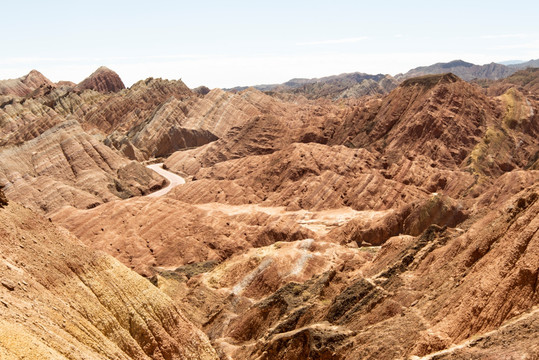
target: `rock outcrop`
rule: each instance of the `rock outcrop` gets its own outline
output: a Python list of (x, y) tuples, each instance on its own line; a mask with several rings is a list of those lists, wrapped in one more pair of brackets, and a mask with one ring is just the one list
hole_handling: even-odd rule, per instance
[(56, 85), (53, 83), (42, 74), (36, 70), (32, 70), (26, 75), (22, 77), (16, 79), (2, 80), (0, 82), (0, 95), (7, 95), (19, 97), (23, 97), (29, 95), (34, 91), (42, 87), (53, 87)]
[(536, 100), (537, 100), (537, 94), (539, 91), (539, 69), (538, 67), (521, 70), (506, 78), (495, 82), (490, 82), (486, 84), (481, 84), (486, 87), (486, 91), (491, 95), (497, 96), (501, 95), (511, 88), (516, 87), (521, 92), (525, 93)]
[(171, 156), (165, 163), (168, 168), (192, 175), (197, 179), (174, 191), (174, 196), (195, 203), (200, 203), (217, 201), (238, 204), (254, 201), (252, 197), (235, 195), (241, 190), (244, 195), (252, 194), (256, 202), (273, 206), (284, 206), (294, 210), (301, 209), (318, 210), (348, 206), (358, 210), (386, 210), (425, 197), (424, 193), (411, 186), (407, 186), (387, 179), (375, 167), (376, 156), (363, 149), (350, 149), (343, 146), (328, 147), (324, 145), (311, 143), (312, 144), (292, 144), (270, 155), (246, 156), (239, 159), (220, 162), (210, 167), (202, 167), (198, 164), (193, 164), (194, 159), (188, 159), (186, 152)]
[(84, 90), (90, 89), (95, 91), (104, 93), (115, 92), (125, 89), (125, 86), (121, 79), (117, 73), (111, 70), (106, 67), (102, 66), (89, 76), (77, 85), (77, 89)]
[[(417, 238), (402, 236), (393, 238), (384, 245), (374, 260), (364, 263), (359, 270), (342, 266), (340, 272), (322, 280), (316, 293), (312, 287), (320, 277), (314, 276), (302, 285), (290, 283), (252, 305), (228, 323), (233, 330), (223, 331), (220, 345), (230, 356), (252, 358), (268, 356), (285, 359), (290, 353), (293, 358), (316, 358), (317, 354), (346, 359), (403, 358), (426, 355), (441, 350), (440, 355), (460, 352), (473, 353), (472, 346), (482, 344), (487, 339), (496, 339), (498, 344), (511, 344), (504, 352), (510, 356), (532, 356), (536, 354), (536, 346), (518, 346), (532, 343), (529, 330), (524, 324), (531, 326), (536, 318), (537, 290), (537, 223), (538, 188), (537, 184), (517, 194), (500, 209), (494, 209), (466, 231), (453, 230), (433, 225)], [(250, 346), (235, 347), (253, 336), (258, 340)], [(473, 336), (477, 339), (459, 346), (453, 346)], [(311, 336), (318, 345), (310, 347)], [(513, 329), (517, 333), (510, 333), (504, 329)]]

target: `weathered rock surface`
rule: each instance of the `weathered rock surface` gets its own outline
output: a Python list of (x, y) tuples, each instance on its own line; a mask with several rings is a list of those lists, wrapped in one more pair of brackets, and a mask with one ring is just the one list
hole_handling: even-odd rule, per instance
[(89, 208), (114, 199), (131, 197), (148, 193), (151, 189), (160, 188), (166, 180), (138, 163), (131, 162), (83, 131), (78, 122), (68, 121), (51, 128), (38, 137), (19, 146), (4, 147), (0, 149), (0, 183), (9, 199), (28, 205), (37, 211), (48, 213), (65, 205), (69, 205), (79, 208)]
[(407, 80), (386, 97), (371, 106), (375, 109), (359, 109), (356, 116), (353, 112), (330, 142), (346, 144), (355, 147), (365, 147), (382, 152), (393, 162), (404, 154), (411, 156), (424, 155), (447, 166), (459, 166), (486, 130), (487, 117), (492, 117), (493, 107), (488, 100), (477, 88), (462, 81), (452, 74), (445, 74)]
[(514, 318), (509, 321), (498, 329), (486, 333), (475, 338), (432, 354), (427, 357), (427, 359), (451, 359), (455, 360), (460, 359), (481, 359), (488, 358), (493, 356), (509, 358), (525, 358), (539, 353), (539, 346), (536, 340), (536, 335), (539, 330), (539, 317), (537, 309)]
[(466, 220), (468, 214), (463, 210), (464, 206), (447, 197), (435, 193), (429, 198), (422, 200), (413, 202), (405, 206), (399, 207), (380, 216), (376, 219), (371, 218), (367, 219), (359, 217), (348, 222), (344, 225), (335, 229), (328, 234), (327, 238), (337, 242), (346, 243), (353, 241), (360, 245), (364, 244), (378, 246), (382, 244), (390, 238), (401, 234), (417, 236), (427, 229), (431, 224), (454, 227)]
[[(45, 213), (91, 248), (107, 252), (165, 292), (192, 323), (206, 333), (222, 359), (385, 359), (417, 357), (483, 356), (490, 347), (509, 357), (529, 358), (538, 355), (532, 339), (537, 307), (539, 168), (539, 104), (529, 70), (509, 82), (470, 84), (449, 73), (408, 79), (389, 94), (354, 98), (353, 87), (347, 88), (350, 97), (334, 102), (327, 99), (308, 100), (302, 95), (278, 92), (271, 96), (252, 88), (239, 93), (205, 89), (191, 91), (180, 81), (148, 79), (119, 92), (73, 89), (72, 84), (39, 87), (23, 97), (8, 95), (2, 97), (1, 115), (0, 182), (11, 202), (2, 211), (11, 207), (14, 199)], [(165, 183), (137, 161), (173, 153), (165, 162), (166, 167), (187, 179), (162, 197), (141, 197)], [(96, 273), (92, 281), (112, 282), (93, 259), (76, 274)], [(18, 293), (19, 280), (5, 277), (0, 290), (8, 294)], [(338, 86), (297, 81), (300, 86), (322, 92)], [(362, 84), (376, 92), (375, 85), (364, 79)]]
[(118, 94), (112, 94), (105, 98), (103, 103), (93, 107), (83, 115), (84, 120), (80, 123), (86, 123), (90, 126), (95, 127), (105, 134), (110, 134), (115, 131), (125, 132), (138, 125), (145, 120), (162, 104), (171, 98), (182, 99), (191, 97), (192, 93), (181, 80), (173, 81), (169, 81), (161, 79), (147, 78), (149, 79), (139, 81), (129, 88), (128, 91)]
[(19, 144), (35, 138), (47, 130), (66, 120), (63, 116), (51, 108), (34, 99), (10, 98), (0, 106), (0, 132), (1, 136), (0, 141), (0, 146)]
[[(204, 326), (214, 323), (221, 317), (219, 324), (231, 324), (232, 332), (211, 327), (210, 336), (222, 333), (219, 346), (232, 357), (254, 358), (261, 356), (302, 358), (316, 358), (320, 354), (345, 359), (406, 358), (412, 355), (421, 356), (448, 348), (450, 352), (460, 353), (458, 347), (452, 350), (451, 345), (476, 336), (476, 342), (481, 345), (481, 339), (497, 338), (497, 344), (512, 344), (504, 352), (511, 355), (536, 356), (536, 346), (524, 347), (515, 344), (534, 344), (528, 327), (521, 325), (525, 322), (531, 325), (537, 311), (537, 278), (538, 211), (539, 198), (537, 184), (519, 193), (500, 208), (491, 211), (466, 231), (451, 230), (433, 225), (419, 237), (403, 236), (393, 238), (384, 245), (374, 260), (365, 262), (362, 268), (341, 266), (340, 271), (319, 283), (318, 293), (312, 286), (321, 278), (317, 276), (302, 284), (289, 283), (265, 298), (228, 317), (231, 321), (225, 321), (224, 309)], [(311, 347), (311, 336), (318, 345)], [(237, 344), (250, 344), (240, 348)], [(257, 341), (246, 342), (254, 337)], [(504, 329), (515, 329), (512, 333)]]
[(191, 324), (168, 297), (147, 281), (128, 269), (110, 256), (86, 248), (74, 237), (56, 227), (35, 213), (16, 204), (0, 209), (0, 221), (3, 225), (0, 229), (1, 244), (0, 277), (5, 285), (0, 287), (0, 298), (2, 310), (0, 321), (0, 356), (5, 359), (218, 359), (216, 354), (205, 335)]
[(81, 90), (85, 90), (89, 89), (104, 93), (112, 92), (116, 92), (125, 89), (125, 86), (121, 79), (117, 73), (111, 70), (106, 67), (102, 66), (89, 76), (77, 85), (77, 88)]
[(56, 85), (53, 83), (42, 74), (36, 70), (32, 70), (26, 75), (22, 77), (15, 79), (4, 80), (0, 80), (0, 95), (9, 95), (19, 97), (23, 97), (42, 87), (45, 87), (49, 86), (53, 87)]
[[(383, 210), (401, 206), (408, 202), (425, 197), (424, 193), (413, 187), (387, 180), (375, 167), (375, 156), (363, 149), (351, 149), (341, 146), (330, 147), (312, 143), (310, 144), (292, 144), (270, 155), (252, 156), (217, 163), (213, 166), (201, 168), (193, 173), (196, 180), (174, 190), (174, 196), (195, 203), (219, 201), (234, 204), (243, 204), (253, 201), (273, 206), (285, 206), (291, 209), (307, 209), (318, 210), (348, 206), (358, 210)], [(176, 162), (183, 153), (169, 157), (165, 163), (168, 168), (189, 174), (191, 170), (199, 168), (191, 165), (191, 159), (184, 163)]]
[(161, 198), (137, 198), (124, 201), (113, 201), (91, 210), (79, 210), (66, 207), (52, 215), (52, 219), (70, 230), (89, 246), (106, 251), (136, 271), (147, 276), (152, 276), (156, 268), (174, 269), (193, 262), (220, 261), (250, 248), (268, 245), (278, 241), (290, 241), (299, 240), (315, 236), (311, 230), (298, 224), (296, 214), (285, 217), (278, 211), (274, 214), (264, 212), (263, 208), (244, 211), (228, 215), (218, 208), (212, 209), (201, 208), (167, 197)]

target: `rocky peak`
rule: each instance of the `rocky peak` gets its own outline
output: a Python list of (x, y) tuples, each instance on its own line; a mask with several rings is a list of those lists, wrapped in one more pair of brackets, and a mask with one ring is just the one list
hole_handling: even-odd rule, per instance
[(125, 86), (118, 74), (104, 66), (100, 66), (97, 70), (84, 80), (78, 84), (78, 88), (82, 90), (91, 89), (102, 93), (115, 92), (125, 89)]
[(53, 87), (56, 85), (39, 72), (36, 70), (32, 70), (26, 75), (16, 79), (0, 80), (0, 95), (7, 95), (23, 97), (28, 95), (37, 89), (41, 87), (48, 86)]
[(429, 89), (439, 84), (445, 84), (454, 83), (462, 80), (457, 76), (452, 73), (446, 73), (442, 74), (428, 75), (416, 77), (404, 81), (401, 85), (403, 87), (419, 86), (424, 87)]
[(24, 84), (32, 88), (38, 88), (43, 85), (49, 85), (53, 86), (54, 84), (40, 72), (34, 69), (30, 71), (27, 75), (21, 78), (23, 84)]
[(458, 59), (460, 60), (454, 60), (450, 62), (446, 63), (444, 63), (440, 66), (443, 68), (462, 67), (473, 67), (474, 65), (475, 64), (471, 63)]

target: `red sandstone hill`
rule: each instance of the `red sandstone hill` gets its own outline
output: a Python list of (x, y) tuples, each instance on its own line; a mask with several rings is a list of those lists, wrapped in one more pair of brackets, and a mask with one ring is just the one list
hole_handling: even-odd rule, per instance
[(365, 109), (358, 109), (347, 118), (330, 143), (341, 143), (353, 147), (366, 147), (383, 153), (391, 162), (403, 155), (411, 156), (426, 155), (434, 160), (441, 162), (444, 166), (459, 166), (486, 130), (487, 122), (495, 117), (494, 104), (475, 87), (450, 74), (444, 75), (433, 75), (407, 80), (387, 96)]
[(485, 84), (481, 84), (486, 87), (487, 92), (492, 95), (501, 95), (510, 88), (515, 87), (521, 92), (527, 93), (531, 96), (536, 95), (539, 90), (539, 68), (529, 68), (524, 70), (521, 70), (506, 78), (495, 82), (488, 82)]
[(111, 257), (83, 246), (79, 240), (28, 209), (12, 202), (7, 206), (0, 209), (0, 248), (2, 255), (0, 262), (0, 358), (8, 359), (218, 359), (216, 354), (205, 335), (188, 321), (171, 299), (147, 281)]
[(35, 210), (47, 213), (65, 205), (69, 205), (79, 208), (90, 208), (116, 198), (126, 198), (148, 193), (152, 189), (159, 188), (166, 182), (163, 178), (138, 163), (130, 161), (83, 131), (77, 121), (66, 121), (48, 130), (36, 138), (16, 146), (0, 147), (0, 186), (5, 187), (6, 196), (11, 199), (29, 206)]
[(41, 87), (52, 86), (56, 85), (53, 83), (42, 74), (36, 70), (32, 70), (26, 75), (17, 79), (4, 80), (0, 80), (0, 95), (9, 95), (14, 96), (23, 97), (31, 93), (37, 89)]
[[(340, 101), (269, 95), (253, 89), (234, 94), (217, 89), (191, 91), (180, 81), (147, 79), (119, 92), (74, 89), (70, 86), (43, 86), (24, 96), (4, 95), (0, 109), (0, 185), (4, 185), (7, 199), (0, 198), (0, 217), (7, 208), (4, 224), (21, 224), (8, 231), (9, 244), (3, 259), (27, 272), (20, 263), (35, 265), (34, 278), (50, 273), (44, 282), (58, 299), (77, 298), (79, 288), (89, 287), (125, 330), (109, 327), (91, 338), (104, 343), (102, 352), (117, 354), (117, 348), (131, 350), (125, 357), (136, 357), (138, 343), (149, 358), (171, 358), (185, 330), (193, 334), (193, 356), (215, 356), (208, 342), (185, 320), (172, 321), (163, 312), (182, 310), (191, 323), (204, 332), (221, 358), (270, 359), (385, 359), (419, 357), (462, 358), (485, 355), (492, 349), (508, 357), (523, 358), (536, 356), (538, 245), (539, 126), (537, 93), (516, 83), (492, 93), (449, 74), (409, 79), (387, 95)], [(91, 354), (97, 342), (74, 334), (66, 321), (66, 332), (78, 340), (66, 340), (56, 320), (65, 307), (53, 304), (45, 291), (34, 321), (45, 329), (25, 323), (22, 308), (11, 306), (14, 292), (24, 286), (36, 300), (41, 295), (28, 280), (9, 275), (4, 297), (8, 311), (0, 323), (26, 339), (40, 339), (38, 353), (53, 353), (69, 342), (78, 353)], [(159, 198), (143, 196), (165, 183), (139, 161), (172, 153), (164, 162), (169, 170), (186, 175), (187, 182)], [(82, 300), (81, 312), (98, 314), (92, 319), (75, 314), (70, 319), (86, 334), (96, 323), (116, 324), (102, 309)], [(71, 267), (67, 270), (48, 234), (38, 249), (27, 238), (41, 229), (66, 245), (64, 251)], [(41, 212), (73, 234), (66, 237), (54, 229), (18, 206), (17, 202)], [(137, 284), (136, 275), (95, 250), (104, 251), (148, 279)], [(42, 271), (35, 255), (43, 254), (60, 271)], [(0, 331), (0, 356), (17, 347), (3, 337)], [(73, 273), (86, 285), (73, 286), (64, 276)], [(125, 307), (144, 318), (141, 322), (123, 312)], [(74, 237), (92, 249), (70, 245)], [(142, 293), (139, 297), (124, 286)]]
[(77, 85), (77, 88), (84, 90), (89, 89), (104, 93), (112, 92), (116, 92), (125, 89), (125, 86), (121, 79), (117, 73), (111, 70), (106, 67), (102, 66), (89, 76)]

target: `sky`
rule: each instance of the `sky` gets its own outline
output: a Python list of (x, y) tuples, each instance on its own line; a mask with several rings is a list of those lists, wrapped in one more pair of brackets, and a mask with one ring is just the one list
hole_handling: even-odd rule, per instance
[(127, 86), (147, 77), (181, 79), (191, 88), (203, 85), (213, 88), (285, 82), (296, 77), (312, 78), (350, 72), (381, 73), (395, 75), (415, 67), (459, 59), (478, 64), (511, 60), (539, 59), (539, 1), (412, 1), (316, 1), (256, 1), (180, 1), (113, 1), (42, 1), (2, 1), (0, 60), (0, 79), (17, 78), (35, 68), (53, 81), (66, 80), (79, 82), (103, 65), (116, 71)]

